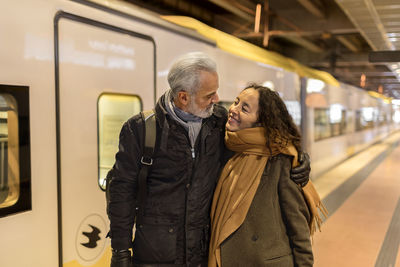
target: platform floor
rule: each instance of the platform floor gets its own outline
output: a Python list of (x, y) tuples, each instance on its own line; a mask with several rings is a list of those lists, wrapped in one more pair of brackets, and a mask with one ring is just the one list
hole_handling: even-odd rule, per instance
[(313, 180), (315, 186), (330, 214), (322, 226), (322, 232), (317, 232), (313, 238), (313, 247), (315, 262), (314, 267), (400, 267), (400, 155), (400, 133), (395, 133), (383, 141), (374, 145)]

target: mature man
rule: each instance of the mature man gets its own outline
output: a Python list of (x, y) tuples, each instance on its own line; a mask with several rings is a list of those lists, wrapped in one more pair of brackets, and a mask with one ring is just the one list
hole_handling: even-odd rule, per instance
[[(215, 62), (203, 53), (196, 52), (184, 55), (172, 67), (168, 75), (168, 81), (171, 89), (161, 96), (155, 108), (156, 118), (156, 142), (152, 165), (147, 177), (147, 195), (141, 219), (137, 224), (133, 246), (133, 256), (134, 266), (207, 266), (209, 234), (210, 207), (218, 175), (224, 161), (224, 135), (227, 112), (223, 107), (215, 105), (219, 100), (217, 92), (219, 86)], [(131, 267), (129, 249), (132, 245), (132, 231), (136, 214), (135, 209), (137, 198), (137, 179), (142, 153), (144, 120), (138, 115), (128, 120), (121, 129), (119, 151), (112, 171), (113, 179), (109, 187), (110, 197), (109, 210), (111, 240), (113, 251), (111, 267)], [(301, 174), (308, 176), (309, 169)]]

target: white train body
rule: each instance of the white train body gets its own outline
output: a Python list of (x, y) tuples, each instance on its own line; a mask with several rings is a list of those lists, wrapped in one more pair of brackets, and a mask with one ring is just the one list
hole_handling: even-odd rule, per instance
[[(101, 187), (106, 172), (112, 164), (118, 141), (118, 133), (123, 121), (141, 110), (152, 108), (157, 98), (168, 88), (166, 76), (172, 62), (182, 54), (192, 51), (204, 51), (217, 61), (220, 83), (219, 95), (222, 102), (230, 103), (249, 81), (268, 85), (281, 94), (298, 125), (302, 122), (305, 149), (310, 153), (313, 163), (314, 177), (345, 158), (388, 135), (398, 127), (391, 118), (399, 115), (397, 108), (371, 97), (361, 90), (347, 85), (335, 88), (327, 85), (318, 92), (307, 90), (308, 79), (301, 80), (297, 74), (248, 60), (219, 49), (210, 41), (188, 30), (166, 22), (142, 10), (118, 1), (20, 0), (1, 2), (0, 19), (0, 135), (1, 152), (0, 205), (0, 266), (9, 267), (39, 266), (44, 267), (109, 266), (110, 254), (110, 240), (105, 238), (108, 228), (104, 192)], [(338, 110), (344, 110), (346, 128), (338, 135), (321, 134), (320, 129), (333, 126), (314, 125), (316, 113), (323, 120), (323, 109), (329, 110), (330, 125), (339, 122)], [(355, 123), (360, 115), (367, 124), (356, 129)], [(373, 121), (384, 112), (385, 120), (379, 123)], [(308, 100), (315, 96), (325, 103)], [(368, 120), (372, 111), (372, 121)]]

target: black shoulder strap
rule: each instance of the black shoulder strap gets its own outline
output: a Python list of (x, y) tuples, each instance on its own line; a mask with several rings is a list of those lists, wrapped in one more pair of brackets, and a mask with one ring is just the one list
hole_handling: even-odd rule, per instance
[(141, 223), (144, 212), (145, 205), (147, 194), (147, 180), (148, 172), (150, 168), (153, 163), (153, 155), (156, 139), (156, 118), (154, 110), (140, 112), (145, 123), (144, 132), (144, 138), (143, 151), (141, 161), (141, 165), (138, 176), (138, 195), (136, 208), (137, 212), (136, 223), (139, 224)]

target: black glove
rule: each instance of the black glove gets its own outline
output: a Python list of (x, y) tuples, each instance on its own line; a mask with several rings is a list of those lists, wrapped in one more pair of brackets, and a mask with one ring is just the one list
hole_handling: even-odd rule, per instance
[(304, 152), (300, 152), (299, 155), (298, 162), (299, 160), (300, 165), (292, 169), (290, 178), (296, 183), (302, 186), (303, 187), (308, 183), (309, 179), (309, 175), (311, 170), (310, 163), (310, 158), (308, 154)]
[(131, 258), (131, 254), (130, 250), (122, 250), (118, 251), (116, 250), (112, 250), (111, 266), (109, 267), (131, 267), (133, 266)]

